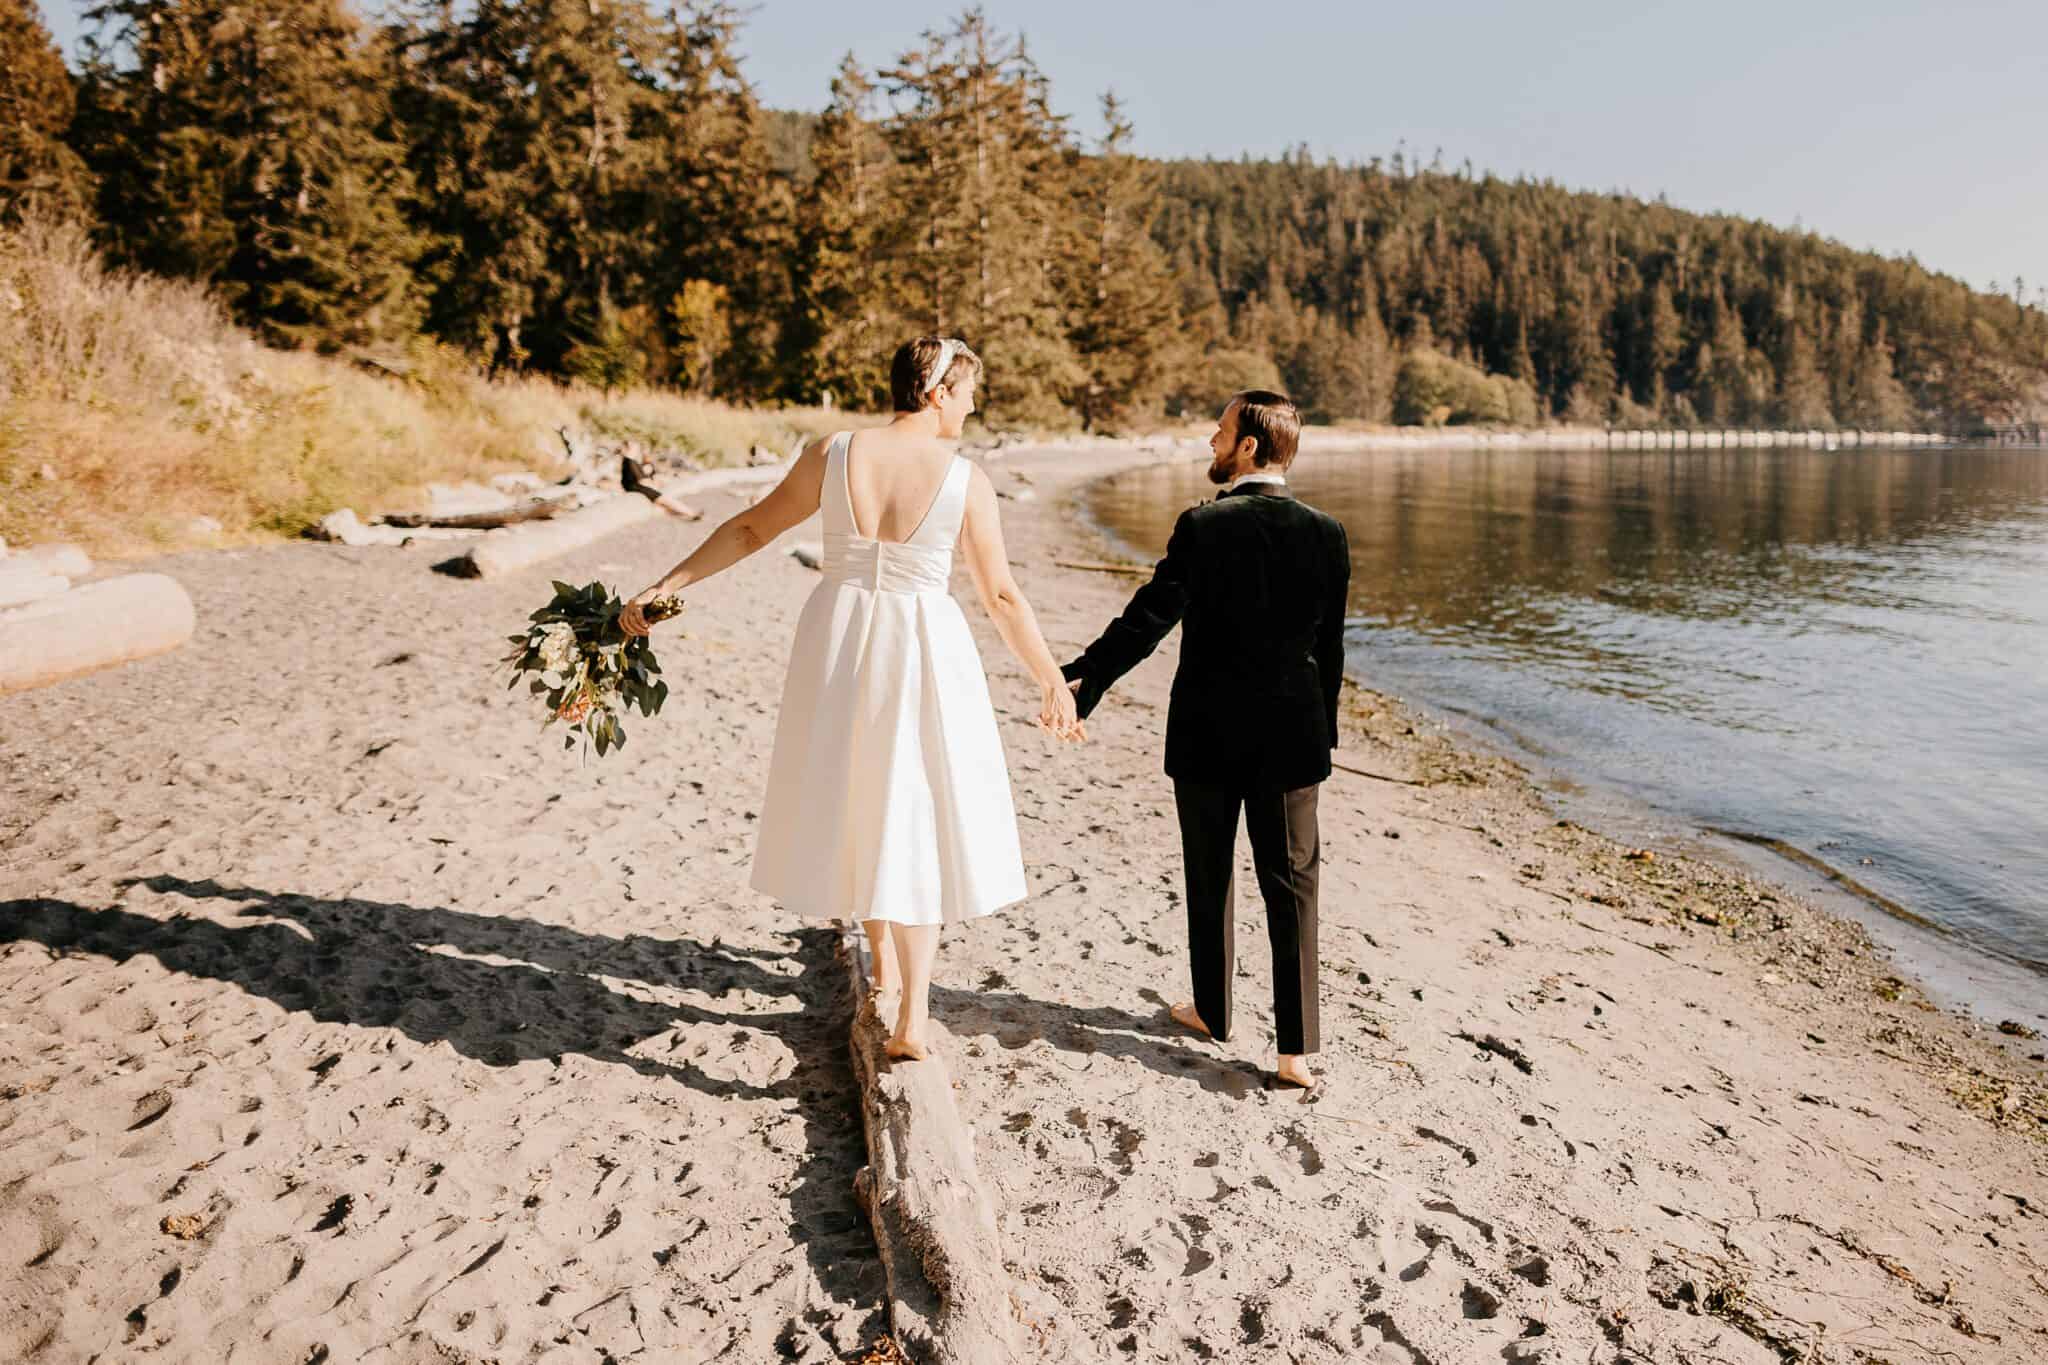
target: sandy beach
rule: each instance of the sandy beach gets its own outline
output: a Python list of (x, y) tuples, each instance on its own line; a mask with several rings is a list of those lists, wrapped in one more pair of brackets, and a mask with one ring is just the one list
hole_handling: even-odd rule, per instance
[[(838, 1361), (885, 1331), (884, 1284), (852, 1178), (866, 1159), (846, 1050), (847, 993), (829, 925), (798, 923), (745, 887), (789, 631), (816, 576), (775, 546), (704, 589), (657, 643), (677, 695), (617, 756), (580, 767), (493, 665), (552, 577), (640, 588), (703, 532), (657, 521), (515, 578), (466, 583), (428, 571), (446, 547), (286, 546), (161, 558), (198, 605), (198, 636), (178, 653), (0, 702), (0, 1360), (273, 1362)], [(1164, 1007), (1186, 993), (1178, 835), (1159, 755), (1174, 641), (1111, 694), (1082, 749), (1058, 749), (1031, 727), (1036, 692), (970, 606), (1005, 732), (1034, 898), (947, 936), (933, 1002), (1015, 1275), (1073, 1359), (1115, 1361), (2034, 1362), (2048, 1355), (2048, 1072), (2042, 1044), (1936, 1011), (1861, 930), (1737, 872), (1622, 846), (1556, 818), (1512, 763), (1461, 746), (1393, 698), (1350, 688), (1342, 764), (1323, 794), (1323, 1096), (1271, 1090), (1267, 943), (1245, 853), (1239, 877), (1239, 1033), (1225, 1046), (1179, 1034)], [(1099, 447), (1008, 451), (994, 461), (1011, 552), (1057, 653), (1085, 645), (1138, 579), (1086, 569), (1110, 553), (1072, 508), (1082, 481), (1157, 455)], [(728, 491), (701, 500), (714, 518), (743, 505)]]

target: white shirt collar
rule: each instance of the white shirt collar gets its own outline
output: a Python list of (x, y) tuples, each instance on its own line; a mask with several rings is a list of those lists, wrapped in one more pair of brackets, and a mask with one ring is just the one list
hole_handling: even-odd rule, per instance
[(1242, 486), (1250, 484), (1263, 484), (1286, 485), (1286, 480), (1283, 474), (1273, 471), (1253, 471), (1238, 476), (1230, 482), (1225, 491), (1234, 491)]

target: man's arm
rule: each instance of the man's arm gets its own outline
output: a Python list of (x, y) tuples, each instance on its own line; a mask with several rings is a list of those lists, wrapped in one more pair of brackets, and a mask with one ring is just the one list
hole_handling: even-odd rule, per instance
[(1156, 565), (1151, 579), (1139, 589), (1123, 611), (1079, 657), (1062, 668), (1063, 675), (1070, 681), (1080, 681), (1076, 699), (1079, 716), (1086, 718), (1112, 684), (1151, 653), (1181, 619), (1188, 604), (1193, 553), (1192, 512), (1185, 512), (1176, 523), (1163, 558)]
[(1332, 579), (1325, 589), (1325, 598), (1316, 644), (1316, 662), (1325, 700), (1329, 739), (1332, 749), (1339, 746), (1337, 720), (1344, 665), (1343, 635), (1347, 608), (1350, 561), (1347, 537), (1340, 524), (1337, 528), (1335, 551), (1337, 558), (1332, 567)]

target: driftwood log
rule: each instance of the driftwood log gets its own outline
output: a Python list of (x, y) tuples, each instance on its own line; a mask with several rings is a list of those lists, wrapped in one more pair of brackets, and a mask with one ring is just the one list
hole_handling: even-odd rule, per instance
[(870, 1219), (887, 1280), (892, 1333), (913, 1365), (1003, 1365), (1066, 1358), (1045, 1353), (1054, 1331), (1051, 1312), (1032, 1313), (1004, 1266), (994, 1206), (976, 1170), (972, 1132), (960, 1119), (945, 1058), (958, 1044), (935, 1020), (931, 1026), (932, 1057), (920, 1062), (890, 1060), (883, 1050), (891, 1025), (876, 1012), (864, 933), (852, 926), (842, 934), (841, 949), (855, 1003), (850, 1043), (870, 1161), (856, 1179), (857, 1190)]
[(92, 572), (92, 561), (82, 548), (73, 544), (55, 543), (18, 548), (0, 559), (0, 573), (15, 568), (32, 568), (44, 574), (70, 579), (84, 578)]
[(178, 648), (190, 638), (194, 629), (194, 606), (182, 586), (167, 576), (152, 573), (129, 575), (100, 581), (0, 616), (0, 695), (42, 686)]
[(403, 528), (420, 528), (424, 527), (489, 530), (529, 522), (555, 518), (564, 508), (559, 500), (535, 499), (515, 506), (496, 510), (461, 513), (397, 513), (384, 515), (380, 520), (387, 525)]
[(1055, 560), (1054, 564), (1058, 567), (1074, 570), (1136, 576), (1144, 576), (1150, 573), (1150, 569), (1142, 566), (1083, 561)]
[(575, 511), (559, 514), (546, 521), (510, 527), (491, 533), (447, 568), (462, 577), (499, 577), (584, 547), (614, 532), (662, 514), (646, 498), (624, 493)]
[(51, 574), (29, 565), (14, 566), (11, 562), (0, 563), (0, 609), (33, 603), (62, 594), (69, 588), (69, 579)]
[(1392, 776), (1356, 767), (1333, 759), (1332, 766), (1335, 770), (1389, 783), (1422, 787), (1431, 785), (1428, 781)]
[[(575, 511), (558, 513), (545, 522), (507, 527), (490, 533), (465, 555), (434, 567), (460, 577), (497, 577), (517, 571), (580, 548), (614, 532), (662, 514), (654, 502), (638, 494), (624, 493)], [(667, 491), (673, 495), (774, 483), (784, 475), (786, 464), (760, 468), (711, 470), (672, 481)]]

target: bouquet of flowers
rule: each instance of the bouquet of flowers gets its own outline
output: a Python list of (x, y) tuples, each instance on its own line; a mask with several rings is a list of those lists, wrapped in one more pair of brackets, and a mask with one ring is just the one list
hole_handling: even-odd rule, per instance
[[(526, 679), (530, 695), (545, 697), (548, 714), (542, 727), (559, 720), (570, 727), (564, 748), (575, 748), (579, 733), (587, 751), (593, 745), (600, 758), (626, 744), (619, 716), (630, 707), (649, 717), (657, 714), (670, 692), (647, 638), (628, 638), (617, 625), (624, 603), (599, 581), (579, 588), (556, 580), (553, 599), (531, 615), (528, 629), (508, 638), (512, 648), (504, 660), (512, 669), (511, 687)], [(684, 609), (680, 598), (666, 597), (650, 603), (644, 614), (651, 623), (675, 617)]]

